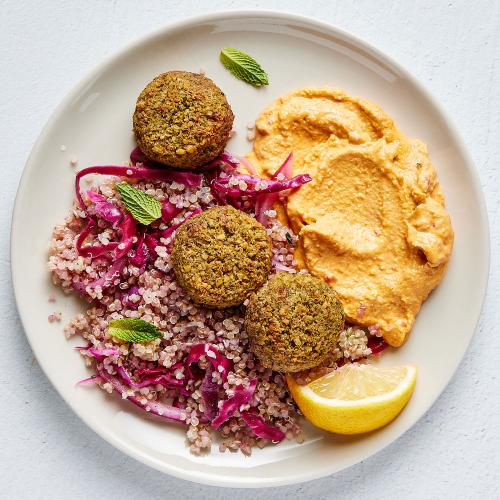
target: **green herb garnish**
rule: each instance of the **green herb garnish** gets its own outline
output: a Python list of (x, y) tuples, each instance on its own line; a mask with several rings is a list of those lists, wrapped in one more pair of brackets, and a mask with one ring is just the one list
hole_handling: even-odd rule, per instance
[(222, 50), (220, 54), (220, 59), (223, 65), (237, 78), (245, 82), (255, 86), (269, 85), (267, 73), (262, 68), (252, 57), (237, 49), (228, 47)]
[(116, 187), (124, 203), (126, 208), (135, 219), (142, 224), (147, 225), (161, 217), (161, 205), (159, 201), (153, 197), (134, 187), (125, 182), (116, 185)]
[(292, 244), (293, 242), (292, 236), (288, 231), (286, 234), (286, 239), (289, 244)]
[(163, 336), (156, 326), (141, 319), (128, 318), (112, 320), (108, 326), (108, 333), (112, 336), (127, 342), (133, 342), (140, 343), (147, 342)]

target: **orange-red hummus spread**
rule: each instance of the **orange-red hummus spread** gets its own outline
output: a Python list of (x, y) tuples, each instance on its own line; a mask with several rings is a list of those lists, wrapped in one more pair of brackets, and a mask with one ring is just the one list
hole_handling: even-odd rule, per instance
[(315, 275), (323, 278), (337, 291), (342, 301), (348, 321), (362, 326), (378, 328), (388, 343), (393, 346), (401, 345), (410, 331), (423, 301), (442, 278), (452, 249), (453, 232), (435, 170), (429, 160), (425, 144), (418, 140), (409, 139), (398, 130), (393, 121), (381, 108), (370, 102), (330, 88), (306, 88), (279, 98), (259, 116), (256, 122), (256, 137), (251, 158), (263, 172), (271, 174), (292, 150), (294, 155), (294, 174), (309, 172), (313, 180), (289, 196), (285, 207), (290, 225), (300, 236), (299, 263)]

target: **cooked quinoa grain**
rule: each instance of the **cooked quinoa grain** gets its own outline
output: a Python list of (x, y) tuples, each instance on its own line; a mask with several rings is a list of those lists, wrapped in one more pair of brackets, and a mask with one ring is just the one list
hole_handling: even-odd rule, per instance
[(316, 367), (322, 363), (338, 346), (339, 336), (344, 324), (344, 315), (341, 303), (333, 289), (320, 279), (308, 275), (284, 273), (278, 273), (265, 284), (250, 300), (246, 313), (245, 325), (250, 341), (250, 349), (256, 354), (263, 366), (282, 372), (296, 372)]
[(133, 125), (137, 142), (143, 153), (151, 160), (176, 168), (192, 169), (211, 161), (221, 154), (229, 138), (232, 127), (234, 116), (223, 92), (209, 79), (201, 74), (181, 71), (171, 71), (160, 75), (147, 85), (138, 98), (133, 119)]
[(209, 209), (190, 219), (177, 231), (172, 250), (172, 260), (177, 280), (195, 302), (211, 307), (225, 308), (242, 304), (249, 295), (264, 283), (271, 269), (272, 250), (271, 241), (264, 227), (250, 216), (230, 206), (223, 206)]

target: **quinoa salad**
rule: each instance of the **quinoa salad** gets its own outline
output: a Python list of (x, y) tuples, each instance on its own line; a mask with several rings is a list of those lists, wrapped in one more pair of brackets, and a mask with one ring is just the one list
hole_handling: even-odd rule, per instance
[[(123, 401), (124, 409), (133, 404), (159, 424), (182, 426), (190, 453), (203, 456), (212, 451), (252, 453), (253, 449), (276, 445), (284, 440), (304, 442), (302, 426), (305, 419), (322, 430), (338, 434), (360, 434), (379, 429), (397, 417), (411, 398), (416, 382), (416, 365), (388, 366), (371, 362), (388, 347), (400, 347), (415, 315), (415, 302), (402, 300), (387, 272), (398, 267), (376, 259), (388, 253), (381, 243), (382, 229), (368, 225), (387, 209), (386, 195), (373, 196), (374, 207), (364, 208), (357, 168), (365, 146), (338, 159), (318, 153), (324, 147), (329, 155), (344, 138), (319, 143), (307, 154), (312, 135), (302, 118), (286, 123), (290, 114), (272, 111), (296, 95), (285, 96), (262, 113), (254, 128), (247, 126), (254, 149), (244, 157), (233, 156), (226, 147), (232, 131), (234, 115), (224, 93), (207, 76), (181, 71), (172, 71), (159, 75), (145, 87), (138, 98), (132, 122), (137, 145), (126, 164), (89, 166), (75, 172), (75, 201), (67, 218), (54, 228), (47, 263), (54, 285), (81, 298), (86, 309), (64, 325), (65, 336), (83, 339), (77, 347), (90, 376), (75, 383), (75, 390), (102, 390)], [(451, 240), (445, 230), (443, 244), (427, 249), (432, 261), (430, 265), (408, 244), (400, 245), (411, 268), (410, 278), (427, 275), (434, 280), (425, 287), (436, 286), (446, 264), (436, 264), (443, 252), (451, 251)], [(418, 211), (410, 237), (421, 247), (428, 240)], [(446, 227), (444, 208), (434, 199), (427, 208)], [(326, 93), (342, 100), (346, 96), (333, 90), (305, 90), (301, 93), (310, 98)], [(300, 117), (309, 111), (302, 96), (291, 108)], [(48, 322), (61, 322), (60, 311), (49, 315)], [(266, 73), (250, 84), (268, 85)], [(393, 308), (384, 303), (395, 296)], [(399, 285), (409, 286), (409, 281), (400, 280)], [(236, 49), (227, 49), (229, 59)], [(331, 101), (320, 99), (320, 107)]]
[[(303, 440), (299, 411), (290, 394), (283, 374), (264, 368), (254, 354), (248, 350), (248, 339), (244, 326), (244, 312), (248, 299), (239, 307), (224, 309), (208, 308), (195, 303), (178, 284), (172, 266), (170, 251), (177, 228), (193, 215), (221, 204), (224, 190), (214, 190), (214, 179), (242, 195), (230, 201), (263, 224), (272, 244), (272, 260), (271, 275), (277, 272), (298, 273), (293, 253), (298, 238), (288, 228), (280, 223), (272, 206), (274, 199), (255, 202), (255, 197), (244, 195), (249, 186), (248, 164), (243, 165), (227, 152), (201, 175), (174, 173), (169, 180), (143, 180), (141, 176), (154, 177), (155, 169), (146, 170), (140, 150), (133, 150), (130, 167), (90, 168), (80, 172), (78, 182), (85, 175), (89, 175), (81, 184), (92, 182), (97, 174), (113, 174), (100, 177), (98, 185), (89, 185), (64, 222), (55, 227), (50, 247), (49, 266), (55, 284), (65, 291), (79, 293), (87, 303), (87, 311), (74, 317), (65, 328), (66, 337), (81, 336), (86, 342), (78, 348), (85, 363), (94, 374), (78, 384), (96, 386), (110, 393), (115, 392), (122, 398), (165, 420), (176, 421), (185, 427), (188, 446), (193, 454), (209, 452), (215, 439), (219, 451), (231, 450), (250, 454), (253, 447), (286, 439)], [(319, 368), (299, 374), (298, 379), (303, 383), (329, 372), (345, 362), (368, 357), (382, 345), (382, 341), (360, 329), (348, 327), (340, 334), (338, 346)], [(117, 190), (117, 185), (125, 180), (162, 204), (162, 218), (146, 227), (132, 221)], [(161, 337), (148, 342), (126, 342), (109, 334), (109, 323), (123, 318), (140, 319), (155, 326), (161, 333)], [(254, 181), (253, 190), (264, 192), (270, 187), (267, 180)], [(277, 176), (279, 182), (286, 178), (282, 170)]]

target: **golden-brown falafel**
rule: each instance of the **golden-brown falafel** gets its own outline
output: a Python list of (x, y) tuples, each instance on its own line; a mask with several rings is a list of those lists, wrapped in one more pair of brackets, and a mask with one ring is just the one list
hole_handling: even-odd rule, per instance
[(342, 306), (335, 291), (322, 280), (309, 275), (280, 272), (275, 275), (261, 288), (251, 298), (246, 311), (245, 326), (249, 339), (251, 351), (255, 353), (264, 367), (283, 372), (295, 372), (315, 367), (321, 364), (335, 348), (344, 325), (344, 314)]
[(198, 167), (214, 159), (221, 154), (229, 138), (234, 116), (223, 92), (208, 78), (200, 74), (181, 71), (170, 71), (160, 75), (147, 85), (138, 97), (133, 119), (133, 125), (137, 142), (141, 150), (149, 159), (171, 167), (190, 169)]
[(262, 225), (247, 214), (230, 206), (222, 206), (209, 209), (187, 220), (178, 230), (174, 240), (171, 255), (174, 270), (177, 280), (195, 302), (210, 307), (225, 308), (242, 304), (249, 295), (263, 284), (268, 277), (271, 267), (272, 251), (270, 239)]

